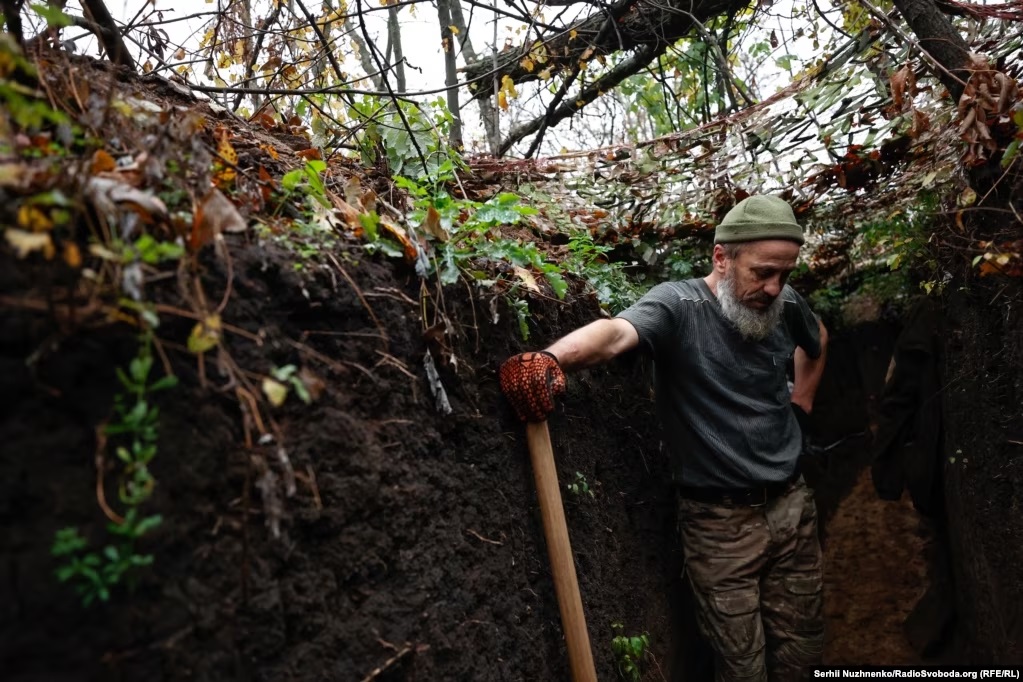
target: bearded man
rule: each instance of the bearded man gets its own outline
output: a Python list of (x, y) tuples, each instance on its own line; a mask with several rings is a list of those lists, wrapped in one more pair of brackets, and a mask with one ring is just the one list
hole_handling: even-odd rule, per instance
[[(554, 408), (553, 398), (565, 389), (564, 371), (599, 364), (637, 347), (653, 356), (656, 404), (670, 454), (673, 480), (678, 493), (678, 520), (687, 574), (694, 592), (699, 628), (714, 650), (716, 682), (785, 682), (808, 679), (810, 667), (820, 663), (823, 645), (822, 562), (814, 500), (798, 469), (804, 428), (824, 367), (827, 332), (802, 297), (786, 284), (805, 238), (790, 206), (780, 198), (762, 195), (746, 198), (729, 211), (716, 229), (712, 271), (707, 277), (659, 284), (614, 319), (598, 320), (567, 335), (545, 350), (512, 357), (501, 366), (501, 387), (523, 421), (542, 421)], [(790, 388), (787, 369), (792, 363), (794, 378)]]

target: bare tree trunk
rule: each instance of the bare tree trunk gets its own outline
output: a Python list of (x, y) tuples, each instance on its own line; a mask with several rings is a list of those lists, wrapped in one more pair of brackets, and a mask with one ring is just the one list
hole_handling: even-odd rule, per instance
[(125, 66), (133, 70), (136, 68), (134, 61), (127, 49), (119, 29), (116, 23), (102, 0), (82, 0), (82, 6), (86, 17), (101, 30), (96, 32), (97, 38), (110, 59), (115, 63)]
[[(458, 39), (465, 62), (469, 64), (477, 62), (479, 58), (473, 46), (459, 0), (451, 0), (450, 5), (451, 23), (458, 31)], [(498, 154), (500, 140), (493, 100), (489, 95), (480, 97), (478, 102), (481, 116), (491, 154), (495, 156)]]
[(947, 17), (933, 0), (894, 0), (894, 4), (901, 13), (919, 40), (920, 46), (925, 50), (945, 69), (950, 73), (938, 70), (935, 74), (948, 90), (957, 103), (964, 90), (963, 83), (969, 79), (970, 73), (967, 67), (969, 60), (969, 49), (965, 41)]
[(442, 48), (444, 52), (446, 93), (448, 108), (453, 118), (450, 130), (449, 139), (450, 144), (457, 149), (462, 149), (462, 125), (458, 94), (458, 84), (456, 54), (454, 40), (454, 35), (451, 29), (452, 25), (452, 19), (451, 6), (459, 0), (437, 0), (438, 14), (440, 23), (442, 42)]
[[(388, 56), (387, 63), (395, 65), (396, 85), (396, 92), (404, 94), (407, 90), (401, 34), (400, 26), (398, 18), (398, 7), (390, 6), (388, 10)], [(391, 53), (393, 50), (393, 61)]]

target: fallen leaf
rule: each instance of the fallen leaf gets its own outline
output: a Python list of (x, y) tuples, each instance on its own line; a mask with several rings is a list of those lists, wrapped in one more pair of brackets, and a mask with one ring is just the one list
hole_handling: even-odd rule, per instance
[(23, 204), (18, 208), (17, 219), (17, 223), (22, 228), (34, 232), (45, 232), (52, 229), (53, 223), (45, 211), (34, 205)]
[(440, 241), (445, 242), (449, 240), (449, 236), (441, 224), (439, 212), (431, 205), (428, 209), (426, 217), (422, 224), (423, 229), (429, 234)]
[(359, 177), (353, 175), (346, 181), (344, 189), (345, 201), (351, 206), (357, 206), (360, 202), (362, 194), (361, 182)]
[(288, 388), (283, 384), (269, 377), (263, 379), (262, 384), (262, 390), (273, 407), (279, 407), (285, 402), (288, 392)]
[(36, 251), (41, 251), (48, 260), (53, 258), (55, 251), (52, 239), (48, 233), (31, 232), (14, 228), (9, 228), (4, 233), (7, 241), (15, 251), (18, 258), (23, 258)]
[(412, 242), (403, 228), (394, 224), (382, 218), (379, 221), (379, 227), (383, 229), (388, 233), (402, 245), (404, 256), (409, 263), (416, 262), (418, 255), (418, 250)]
[(273, 178), (261, 163), (258, 172), (258, 178), (260, 182), (259, 186), (260, 196), (264, 202), (269, 202), (272, 196), (272, 191), (277, 186)]
[(102, 149), (98, 149), (94, 154), (92, 158), (91, 168), (92, 174), (96, 174), (113, 171), (116, 167), (116, 161), (109, 153)]
[(63, 253), (63, 259), (68, 266), (75, 269), (81, 267), (82, 263), (82, 256), (79, 247), (73, 242), (68, 242), (64, 244)]
[(202, 354), (216, 347), (219, 343), (221, 332), (221, 321), (219, 315), (214, 314), (207, 317), (195, 325), (192, 330), (187, 341), (187, 349), (194, 354)]
[(539, 294), (541, 291), (532, 273), (525, 269), (519, 266), (514, 266), (513, 269), (514, 273), (521, 279), (529, 290)]
[(24, 182), (28, 174), (24, 165), (17, 163), (0, 163), (0, 188), (16, 188), (24, 186)]
[(214, 162), (214, 169), (213, 182), (218, 187), (229, 186), (234, 180), (236, 176), (235, 168), (238, 160), (237, 152), (230, 143), (230, 132), (224, 127), (219, 127), (216, 132), (218, 138), (217, 153), (217, 158)]
[(360, 199), (360, 203), (365, 212), (370, 213), (376, 212), (377, 208), (377, 193), (371, 189), (365, 192)]
[(298, 376), (308, 391), (310, 397), (313, 401), (318, 400), (326, 389), (326, 382), (313, 371), (304, 366), (298, 371)]
[(220, 234), (227, 233), (239, 233), (247, 230), (248, 226), (245, 220), (231, 201), (218, 189), (214, 188), (198, 203), (194, 211), (194, 217), (190, 244), (193, 250), (197, 250)]

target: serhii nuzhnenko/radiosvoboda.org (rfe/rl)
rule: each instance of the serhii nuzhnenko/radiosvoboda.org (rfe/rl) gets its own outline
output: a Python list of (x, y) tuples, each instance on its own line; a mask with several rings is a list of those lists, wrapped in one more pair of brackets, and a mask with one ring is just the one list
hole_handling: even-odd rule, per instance
[(1020, 669), (1014, 669), (929, 669), (925, 668), (915, 669), (911, 668), (905, 669), (892, 668), (888, 669), (868, 669), (831, 668), (827, 669), (815, 669), (812, 676), (816, 679), (897, 678), (906, 679), (920, 678), (943, 679), (1020, 679)]

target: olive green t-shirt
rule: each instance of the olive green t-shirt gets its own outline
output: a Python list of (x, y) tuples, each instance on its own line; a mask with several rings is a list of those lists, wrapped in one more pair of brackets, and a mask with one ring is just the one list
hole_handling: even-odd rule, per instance
[(709, 488), (740, 488), (787, 480), (794, 475), (801, 448), (801, 434), (790, 405), (787, 370), (797, 345), (812, 358), (819, 357), (821, 350), (818, 321), (803, 298), (787, 285), (782, 289), (783, 313), (776, 329), (762, 341), (746, 341), (723, 314), (716, 297), (701, 278), (657, 285), (628, 309), (617, 315), (633, 324), (640, 336), (640, 346), (653, 355), (656, 403), (671, 455), (673, 478), (680, 485)]

